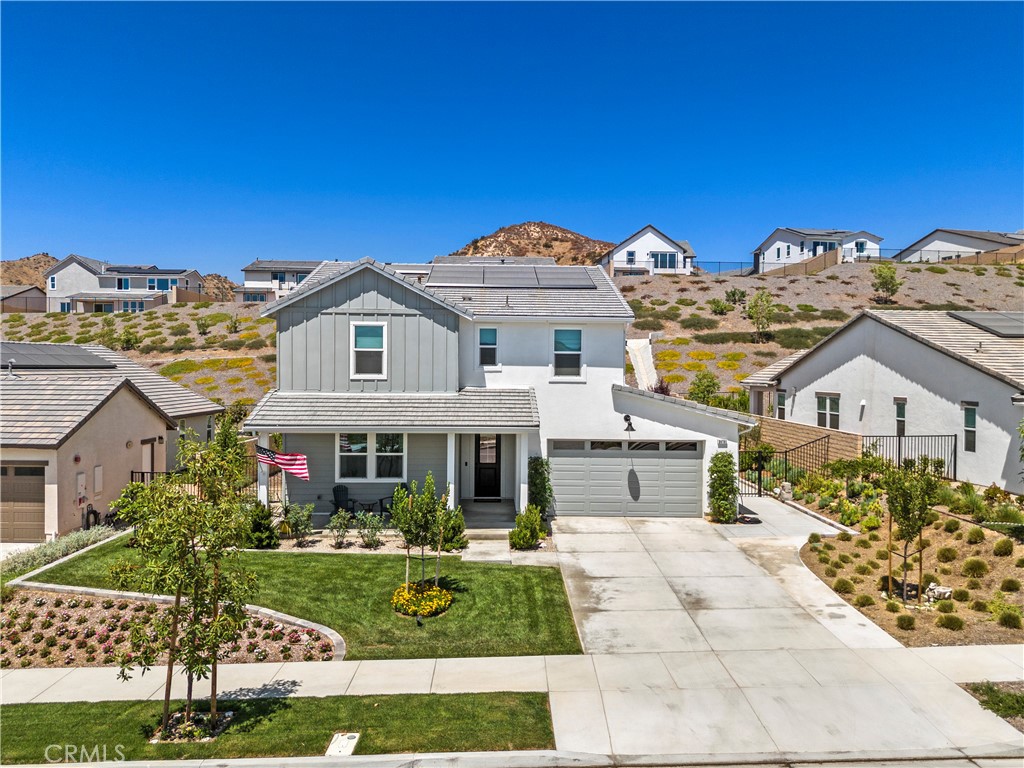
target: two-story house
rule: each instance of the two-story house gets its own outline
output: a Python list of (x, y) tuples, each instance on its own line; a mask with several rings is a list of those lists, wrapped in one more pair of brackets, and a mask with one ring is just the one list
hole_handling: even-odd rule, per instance
[(202, 293), (202, 275), (194, 269), (167, 269), (154, 266), (115, 265), (107, 262), (75, 255), (70, 255), (49, 269), (45, 274), (48, 311), (85, 313), (138, 312), (175, 300), (172, 295), (179, 289)]
[[(715, 451), (736, 452), (739, 431), (755, 423), (750, 417), (624, 386), (624, 335), (634, 315), (605, 271), (598, 267), (449, 264), (430, 265), (428, 272), (409, 276), (365, 258), (351, 265), (325, 261), (290, 295), (267, 306), (262, 314), (277, 318), (278, 385), (257, 404), (244, 424), (266, 446), (272, 433), (283, 433), (284, 452), (306, 454), (310, 481), (287, 477), (288, 500), (315, 504), (319, 523), (331, 512), (332, 487), (345, 484), (352, 498), (368, 503), (390, 495), (397, 483), (423, 479), (429, 470), (452, 504), (488, 500), (511, 515), (526, 504), (528, 457), (550, 458), (557, 514), (701, 515), (706, 507), (707, 465)], [(261, 478), (261, 495), (266, 499), (265, 478)]]
[(243, 278), (243, 285), (234, 289), (235, 301), (241, 303), (267, 303), (286, 296), (305, 280), (314, 269), (320, 265), (321, 261), (279, 260), (257, 260), (242, 268)]
[(866, 310), (810, 350), (801, 351), (763, 369), (742, 382), (751, 392), (751, 411), (787, 421), (862, 435), (863, 446), (896, 461), (924, 454), (944, 460), (949, 476), (983, 485), (994, 483), (1014, 493), (1024, 492), (1024, 468), (1021, 464), (1019, 426), (1024, 416), (1024, 312), (966, 312)]
[(677, 274), (688, 275), (692, 273), (696, 256), (688, 241), (675, 241), (651, 225), (647, 225), (640, 230), (634, 233), (604, 254), (597, 263), (604, 268), (613, 276), (655, 274)]
[(753, 252), (754, 272), (762, 272), (786, 265), (804, 261), (825, 253), (838, 250), (845, 261), (867, 260), (877, 260), (881, 257), (880, 244), (884, 238), (865, 231), (834, 230), (781, 227), (774, 230)]

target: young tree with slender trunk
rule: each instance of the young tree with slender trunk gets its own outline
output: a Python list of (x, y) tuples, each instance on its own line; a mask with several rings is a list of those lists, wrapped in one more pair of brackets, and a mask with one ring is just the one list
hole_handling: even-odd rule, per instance
[(746, 314), (754, 327), (754, 337), (755, 343), (761, 343), (770, 329), (775, 316), (775, 299), (765, 288), (759, 288), (747, 302)]
[[(915, 538), (920, 539), (923, 529), (927, 524), (928, 516), (941, 484), (940, 474), (935, 464), (923, 456), (916, 460), (906, 459), (901, 467), (890, 466), (884, 473), (880, 485), (886, 492), (886, 501), (892, 524), (897, 525), (896, 537), (903, 542), (902, 558), (905, 564), (910, 556), (909, 548)], [(905, 567), (903, 576), (902, 601), (907, 602), (907, 581)], [(890, 555), (888, 592), (892, 594), (892, 569)], [(919, 596), (924, 585), (919, 584), (918, 590)], [(890, 553), (892, 540), (890, 524)]]

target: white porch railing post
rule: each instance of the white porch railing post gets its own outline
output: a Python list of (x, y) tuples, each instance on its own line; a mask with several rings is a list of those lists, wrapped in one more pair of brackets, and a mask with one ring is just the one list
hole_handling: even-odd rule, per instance
[(528, 433), (522, 432), (516, 434), (517, 459), (515, 505), (517, 513), (524, 511), (528, 498)]
[(446, 474), (448, 493), (447, 505), (449, 509), (453, 509), (458, 505), (457, 496), (456, 471), (457, 471), (456, 456), (456, 434), (450, 431), (447, 435), (447, 447)]
[[(260, 503), (269, 506), (269, 466), (261, 462), (257, 462), (257, 496)], [(257, 445), (266, 448), (270, 448), (270, 438), (269, 433), (263, 432), (257, 432)]]

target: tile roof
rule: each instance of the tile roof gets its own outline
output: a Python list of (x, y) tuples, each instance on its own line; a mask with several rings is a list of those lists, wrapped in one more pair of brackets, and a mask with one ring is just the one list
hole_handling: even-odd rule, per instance
[(1024, 242), (1024, 232), (1008, 233), (988, 231), (943, 229), (935, 231), (943, 231), (970, 237), (988, 240), (1006, 245), (1016, 245)]
[(122, 389), (129, 388), (152, 407), (169, 423), (174, 424), (157, 406), (126, 378), (118, 376), (76, 375), (33, 373), (0, 378), (0, 425), (0, 445), (8, 447), (57, 448), (64, 442), (94, 413)]
[(752, 374), (741, 382), (742, 387), (759, 386), (766, 386), (772, 384), (775, 380), (777, 374), (786, 369), (793, 363), (805, 355), (808, 350), (801, 350), (776, 361)]
[(756, 419), (748, 414), (703, 404), (677, 397), (664, 395), (645, 390), (618, 384), (612, 384), (612, 390), (628, 394), (662, 401), (678, 407), (708, 416), (738, 423), (744, 425), (754, 426), (758, 423)]
[(384, 428), (410, 430), (451, 429), (530, 429), (539, 427), (540, 420), (534, 389), (502, 389), (467, 388), (453, 393), (367, 393), (299, 392), (270, 391), (254, 408), (244, 424), (245, 429), (278, 430), (299, 429), (328, 430)]
[(257, 259), (241, 269), (242, 272), (259, 270), (264, 271), (281, 271), (296, 270), (301, 271), (313, 269), (322, 263), (322, 260), (281, 260), (267, 259), (269, 260)]
[(385, 273), (448, 306), (467, 317), (505, 317), (520, 318), (537, 317), (604, 318), (628, 321), (634, 318), (632, 311), (604, 270), (599, 267), (558, 267), (559, 270), (579, 270), (588, 274), (595, 287), (591, 289), (552, 286), (548, 287), (516, 288), (466, 285), (460, 286), (433, 286), (419, 282), (413, 277), (404, 275), (389, 266), (380, 264), (368, 258), (355, 263), (323, 262), (289, 295), (269, 304), (261, 311), (262, 316), (272, 314), (284, 306), (318, 289), (347, 272), (361, 266), (370, 266)]

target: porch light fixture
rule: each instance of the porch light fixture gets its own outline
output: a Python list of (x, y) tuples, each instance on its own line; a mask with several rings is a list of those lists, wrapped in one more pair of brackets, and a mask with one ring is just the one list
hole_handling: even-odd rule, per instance
[(625, 430), (626, 433), (631, 433), (635, 432), (635, 428), (633, 427), (630, 415), (626, 414), (623, 418), (626, 425)]

